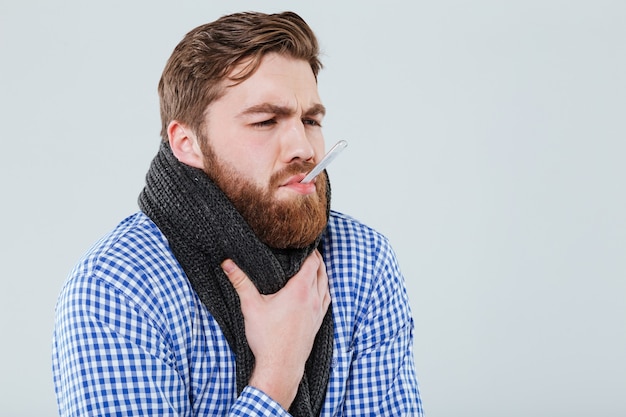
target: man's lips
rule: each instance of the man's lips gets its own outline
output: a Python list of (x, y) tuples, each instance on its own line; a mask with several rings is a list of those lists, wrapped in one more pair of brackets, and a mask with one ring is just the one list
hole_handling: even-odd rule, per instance
[(302, 173), (293, 175), (286, 180), (286, 181), (282, 183), (280, 187), (284, 187), (294, 191), (300, 194), (309, 194), (314, 193), (316, 188), (315, 186), (315, 182), (304, 184), (300, 182), (306, 175), (306, 173)]
[(306, 175), (306, 173), (300, 173), (302, 174), (297, 174), (290, 177), (281, 185), (284, 186), (288, 186), (296, 183), (300, 183), (300, 182)]

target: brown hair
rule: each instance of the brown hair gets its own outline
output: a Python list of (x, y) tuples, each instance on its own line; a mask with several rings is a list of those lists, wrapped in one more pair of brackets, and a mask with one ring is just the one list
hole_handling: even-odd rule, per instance
[[(196, 132), (200, 132), (203, 124), (205, 110), (210, 103), (220, 97), (224, 90), (223, 80), (227, 77), (236, 84), (242, 82), (253, 74), (266, 54), (273, 52), (304, 60), (309, 63), (316, 78), (322, 66), (319, 56), (319, 46), (313, 31), (301, 17), (292, 12), (269, 14), (253, 12), (247, 12), (227, 15), (211, 23), (202, 25), (190, 31), (175, 48), (164, 69), (158, 88), (162, 124), (161, 135), (163, 140), (167, 141), (167, 127), (172, 120), (176, 120), (187, 125)], [(233, 69), (244, 62), (248, 63), (236, 74), (229, 76)]]

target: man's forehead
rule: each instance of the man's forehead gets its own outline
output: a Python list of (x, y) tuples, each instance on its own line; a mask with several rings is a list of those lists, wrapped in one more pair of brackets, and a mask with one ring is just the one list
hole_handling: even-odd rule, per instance
[[(238, 81), (228, 77), (223, 80), (222, 93), (217, 101), (224, 103), (230, 103), (231, 109), (238, 114), (245, 115), (256, 113), (265, 113), (292, 114), (296, 113), (324, 115), (326, 111), (321, 101), (316, 80), (310, 66), (306, 61), (275, 54), (271, 54), (264, 57), (257, 69), (245, 79)], [(234, 74), (239, 73), (235, 70)]]

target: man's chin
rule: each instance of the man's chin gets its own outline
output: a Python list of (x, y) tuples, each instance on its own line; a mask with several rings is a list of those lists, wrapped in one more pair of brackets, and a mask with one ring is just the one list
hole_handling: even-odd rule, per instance
[(288, 186), (283, 186), (278, 188), (274, 195), (274, 200), (279, 204), (287, 204), (291, 203), (296, 204), (300, 201), (306, 201), (304, 200), (314, 201), (318, 200), (316, 191), (315, 186), (304, 189), (296, 187)]
[(293, 248), (304, 248), (315, 242), (318, 237), (322, 232), (327, 222), (326, 212), (314, 195), (309, 198), (295, 198), (281, 204), (277, 202), (264, 218), (257, 218), (249, 222), (259, 239), (269, 246), (280, 249)]

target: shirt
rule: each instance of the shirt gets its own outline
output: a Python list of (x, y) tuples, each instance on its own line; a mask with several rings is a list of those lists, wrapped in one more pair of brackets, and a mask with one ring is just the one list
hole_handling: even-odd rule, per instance
[[(247, 385), (239, 396), (236, 389), (235, 358), (218, 324), (201, 302), (171, 251), (166, 238), (144, 213), (139, 212), (124, 220), (110, 233), (98, 241), (76, 265), (61, 290), (55, 311), (52, 368), (59, 413), (63, 416), (109, 415), (200, 416), (228, 415), (235, 416), (289, 416), (283, 408), (260, 390)], [(321, 416), (423, 416), (412, 350), (414, 326), (404, 281), (391, 246), (384, 236), (346, 215), (332, 211), (323, 239), (323, 256), (329, 280), (334, 326), (334, 341), (332, 367)]]

